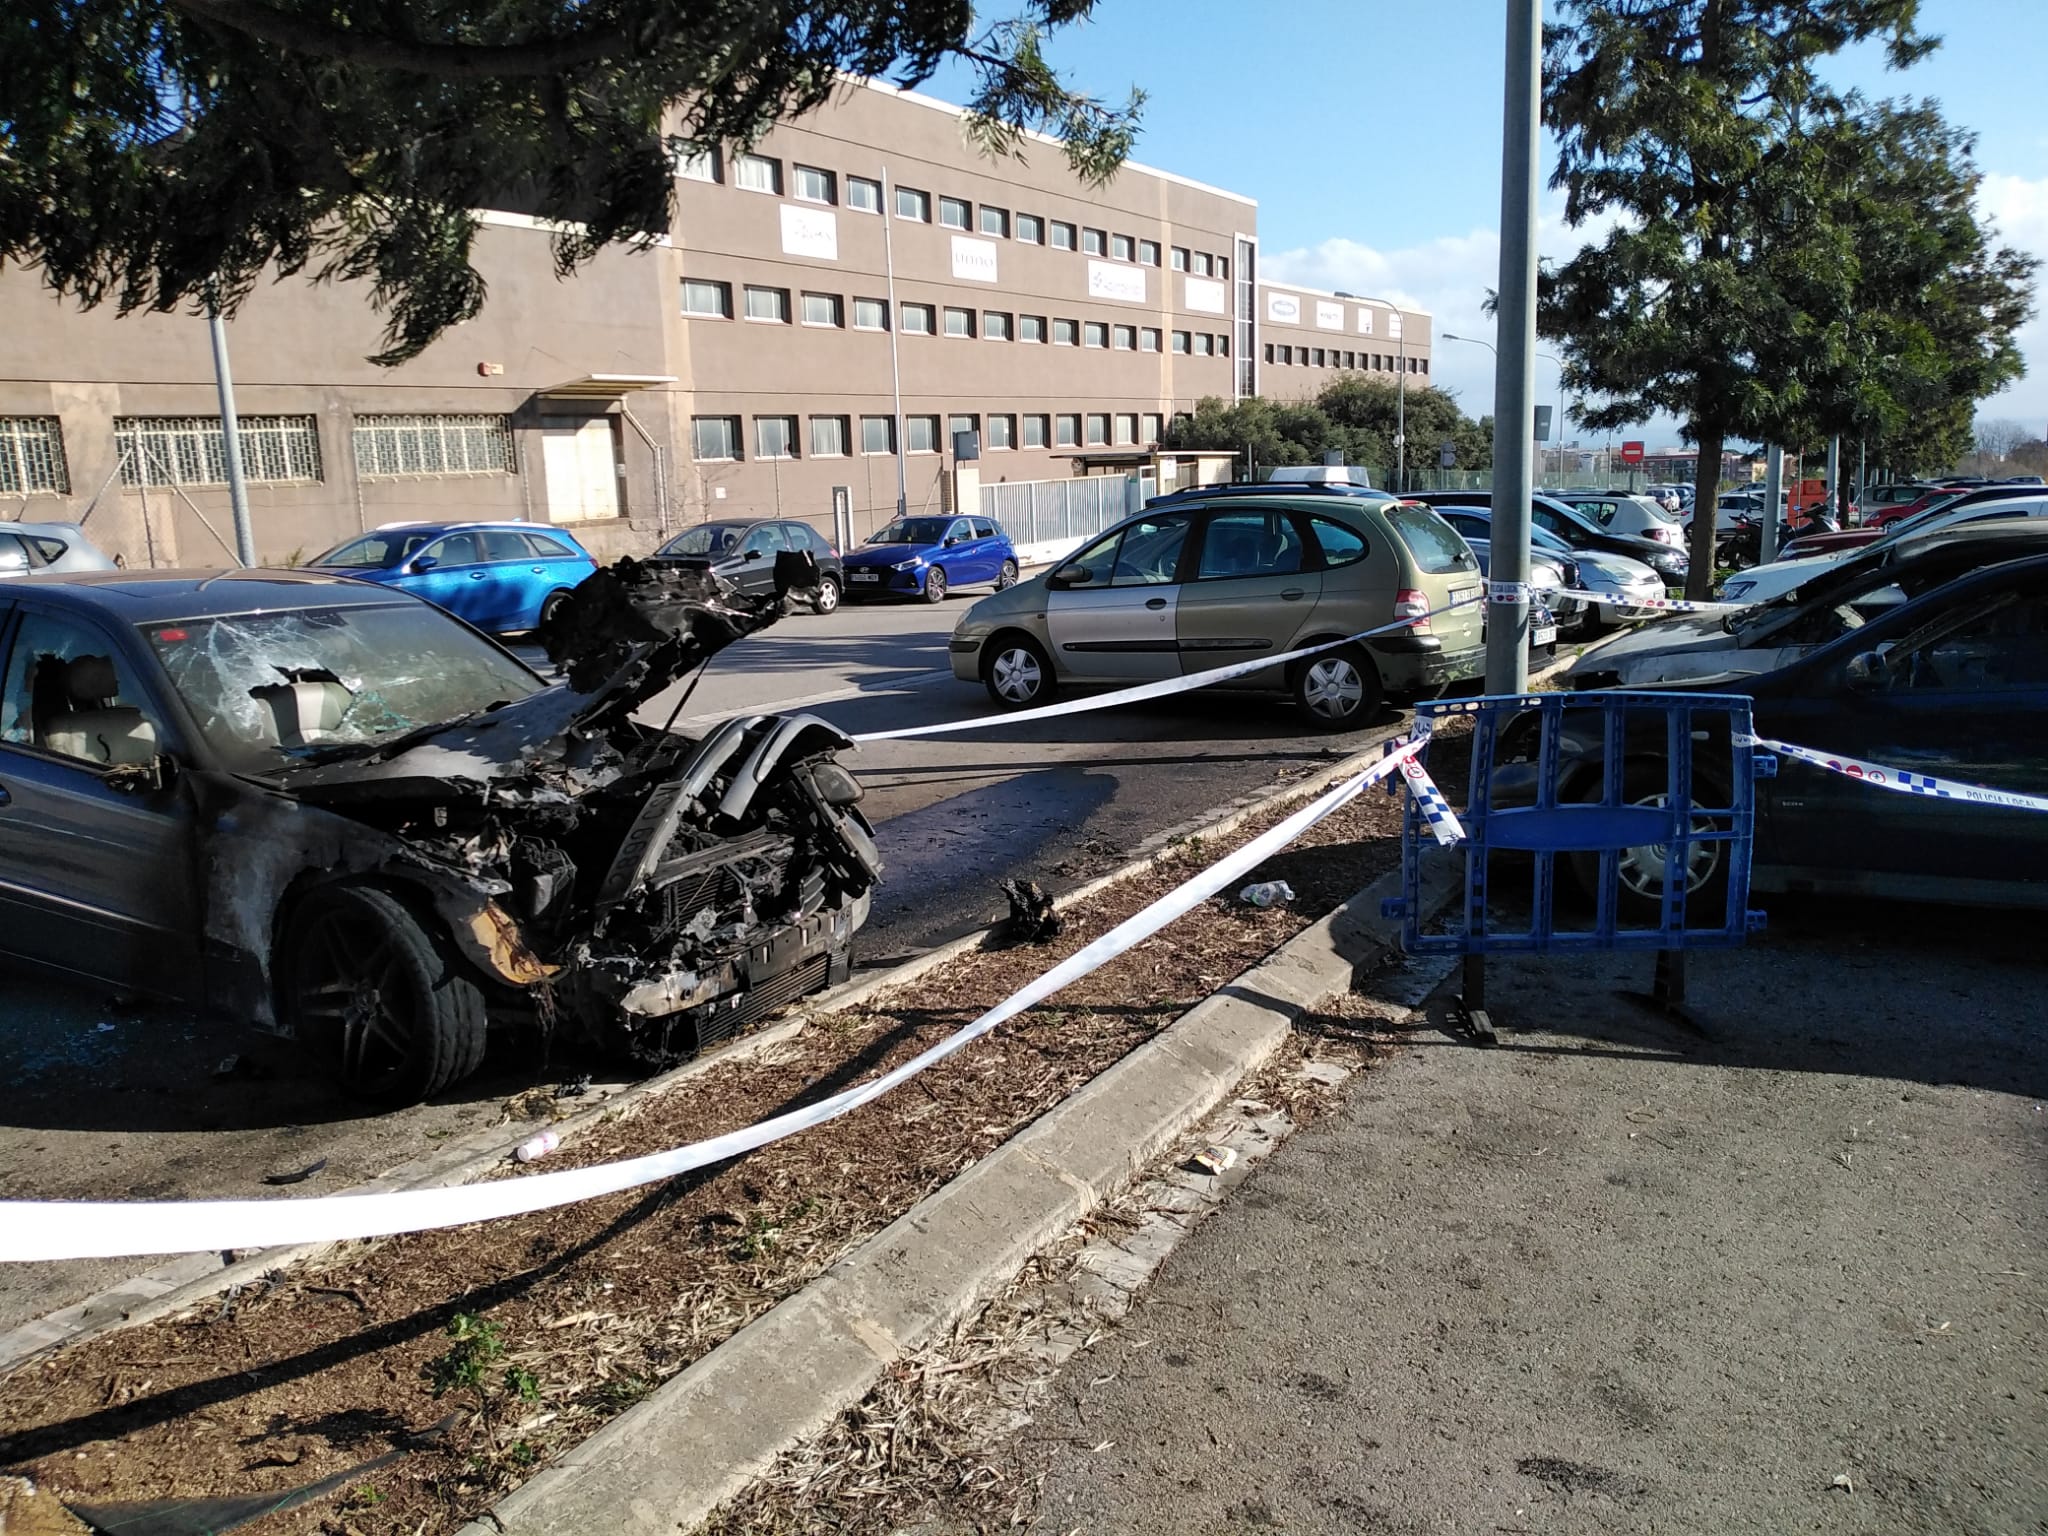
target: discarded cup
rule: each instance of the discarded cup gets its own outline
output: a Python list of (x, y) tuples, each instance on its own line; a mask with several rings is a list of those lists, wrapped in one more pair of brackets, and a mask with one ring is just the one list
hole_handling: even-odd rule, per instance
[(517, 1146), (514, 1155), (520, 1163), (530, 1163), (547, 1155), (559, 1147), (561, 1138), (554, 1130), (546, 1130), (531, 1137)]
[(1287, 903), (1294, 899), (1295, 894), (1286, 881), (1270, 881), (1251, 884), (1240, 892), (1240, 900), (1256, 907), (1267, 908)]

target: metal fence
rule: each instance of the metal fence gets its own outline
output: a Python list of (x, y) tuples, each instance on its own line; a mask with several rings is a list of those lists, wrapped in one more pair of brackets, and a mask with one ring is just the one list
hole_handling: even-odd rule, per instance
[(1132, 505), (1133, 476), (1090, 476), (1051, 480), (1001, 483), (981, 486), (981, 513), (998, 521), (1017, 545), (1036, 545), (1085, 538), (1116, 524)]

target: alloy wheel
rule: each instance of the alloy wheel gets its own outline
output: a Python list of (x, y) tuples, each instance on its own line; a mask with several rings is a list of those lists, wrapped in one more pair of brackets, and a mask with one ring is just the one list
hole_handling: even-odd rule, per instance
[(1332, 720), (1345, 720), (1357, 713), (1365, 697), (1365, 684), (1353, 662), (1342, 655), (1319, 658), (1309, 666), (1302, 687), (1303, 700), (1314, 713)]
[(1044, 674), (1037, 656), (1023, 646), (1007, 648), (998, 654), (991, 665), (990, 678), (995, 691), (1006, 700), (1021, 704), (1029, 703), (1037, 697), (1043, 687)]
[[(1660, 901), (1664, 890), (1668, 844), (1660, 843), (1626, 847), (1617, 854), (1617, 871), (1622, 884), (1637, 895), (1651, 901)], [(1722, 851), (1720, 843), (1695, 841), (1688, 844), (1685, 871), (1685, 890), (1688, 895), (1698, 892), (1712, 879), (1718, 867)], [(1670, 804), (1667, 794), (1658, 793), (1636, 800), (1633, 804), (1643, 807), (1661, 809)], [(1690, 829), (1695, 835), (1712, 830), (1711, 822), (1695, 816)]]

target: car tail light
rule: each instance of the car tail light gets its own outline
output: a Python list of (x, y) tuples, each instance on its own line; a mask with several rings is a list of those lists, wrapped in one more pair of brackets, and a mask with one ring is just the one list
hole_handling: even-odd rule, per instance
[(1393, 610), (1395, 620), (1409, 619), (1416, 621), (1410, 627), (1413, 632), (1428, 632), (1431, 606), (1425, 594), (1418, 590), (1402, 589), (1397, 594)]

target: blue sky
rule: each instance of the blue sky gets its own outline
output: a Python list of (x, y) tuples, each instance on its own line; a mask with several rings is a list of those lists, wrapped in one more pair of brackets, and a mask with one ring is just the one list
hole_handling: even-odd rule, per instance
[[(1096, 19), (1053, 38), (1047, 53), (1071, 82), (1093, 94), (1119, 102), (1134, 83), (1149, 93), (1138, 160), (1257, 197), (1266, 277), (1398, 298), (1431, 310), (1438, 330), (1492, 338), (1479, 304), (1496, 275), (1503, 9), (1498, 0), (1438, 0), (1425, 4), (1362, 0), (1292, 0), (1286, 5), (1204, 0), (1099, 0)], [(2048, 8), (2033, 0), (1922, 0), (1923, 27), (1946, 40), (1933, 56), (1904, 74), (1887, 70), (1877, 49), (1841, 55), (1829, 77), (1872, 94), (1933, 96), (1951, 121), (1976, 133), (1985, 185), (1980, 201), (2006, 242), (2048, 258)], [(2037, 436), (2048, 431), (2048, 320), (2037, 316), (2023, 335), (2030, 375), (1980, 407), (1980, 416), (2023, 420)], [(1474, 415), (1491, 409), (1491, 356), (1484, 348), (1440, 341), (1433, 368)], [(1544, 191), (1543, 253), (1567, 255), (1583, 239), (1561, 225), (1561, 200)], [(972, 87), (964, 72), (947, 71), (922, 88), (961, 101)], [(1556, 386), (1552, 365), (1539, 363), (1538, 398)]]

